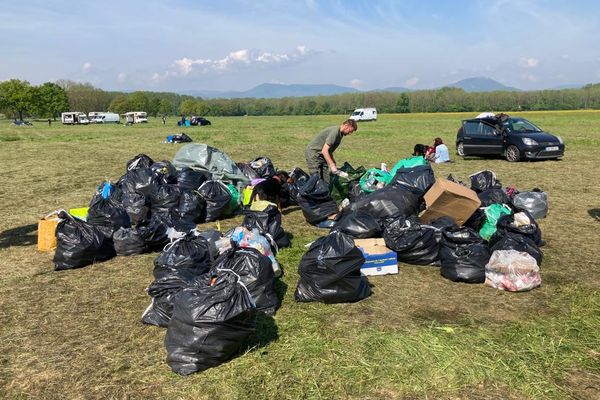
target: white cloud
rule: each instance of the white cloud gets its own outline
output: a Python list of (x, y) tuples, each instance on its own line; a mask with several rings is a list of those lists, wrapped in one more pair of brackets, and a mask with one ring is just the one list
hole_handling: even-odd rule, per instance
[[(184, 57), (174, 61), (173, 66), (175, 70), (183, 75), (187, 75), (195, 71), (206, 73), (212, 71), (223, 71), (233, 69), (240, 66), (265, 65), (282, 65), (305, 59), (317, 53), (313, 50), (308, 49), (304, 46), (297, 46), (291, 53), (277, 53), (265, 51), (242, 49), (231, 52), (223, 58), (219, 59), (195, 59)], [(165, 74), (177, 75), (177, 73), (173, 74), (168, 72)], [(159, 74), (154, 74), (158, 77), (163, 76)]]
[(117, 81), (122, 83), (125, 82), (125, 81), (127, 77), (126, 73), (122, 72), (120, 72), (117, 76)]
[(356, 88), (354, 89), (359, 89), (363, 86), (364, 82), (362, 80), (356, 79), (352, 79), (349, 83), (351, 87)]
[(85, 62), (82, 67), (83, 72), (90, 72), (92, 68), (92, 64), (89, 62)]
[(527, 58), (528, 57), (521, 57), (519, 61), (519, 65), (526, 68), (534, 68), (538, 66), (539, 62), (539, 60), (535, 58), (531, 57)]
[(413, 87), (421, 80), (417, 77), (413, 77), (408, 79), (404, 82), (404, 85), (408, 87)]

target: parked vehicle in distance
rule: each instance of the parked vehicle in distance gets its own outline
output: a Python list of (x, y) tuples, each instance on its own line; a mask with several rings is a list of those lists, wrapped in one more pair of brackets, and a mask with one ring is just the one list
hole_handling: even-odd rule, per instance
[(457, 133), (456, 146), (457, 154), (463, 157), (468, 156), (501, 155), (511, 162), (529, 159), (558, 159), (564, 155), (565, 145), (561, 137), (545, 132), (531, 122), (523, 118), (513, 117), (503, 114), (484, 113), (479, 115), (478, 118), (463, 120), (462, 124)]
[(93, 123), (120, 123), (120, 118), (118, 114), (114, 113), (98, 113), (98, 114), (95, 118), (91, 119), (92, 124)]
[(63, 112), (61, 115), (61, 122), (64, 124), (84, 124), (86, 125), (90, 123), (90, 121), (85, 113), (81, 112)]
[(377, 120), (377, 112), (376, 108), (358, 108), (353, 111), (349, 118), (350, 119), (357, 121), (373, 121)]
[(190, 124), (195, 126), (196, 125), (204, 126), (207, 125), (211, 125), (211, 121), (210, 121), (203, 117), (199, 117), (193, 116), (190, 119)]
[(127, 124), (148, 123), (147, 117), (147, 113), (145, 112), (138, 111), (136, 112), (129, 112), (125, 114), (124, 114), (126, 121)]

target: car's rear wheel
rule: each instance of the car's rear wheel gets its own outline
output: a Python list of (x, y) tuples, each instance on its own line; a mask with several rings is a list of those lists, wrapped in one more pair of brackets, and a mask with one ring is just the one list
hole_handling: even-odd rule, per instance
[(462, 157), (464, 157), (465, 156), (463, 142), (459, 142), (457, 145), (457, 154)]
[(511, 145), (507, 147), (506, 152), (506, 157), (507, 161), (512, 162), (518, 162), (520, 159), (520, 151), (517, 146)]

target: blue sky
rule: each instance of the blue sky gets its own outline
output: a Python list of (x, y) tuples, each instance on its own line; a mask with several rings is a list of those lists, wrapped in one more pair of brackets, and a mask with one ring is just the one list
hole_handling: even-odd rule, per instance
[(33, 84), (63, 79), (88, 82), (106, 90), (245, 90), (262, 83), (330, 83), (367, 90), (395, 86), (423, 89), (437, 87), (473, 76), (487, 76), (510, 86), (526, 89), (548, 88), (565, 84), (600, 82), (600, 1), (477, 0), (439, 1), (414, 0), (328, 1), (311, 0), (281, 1), (122, 0), (116, 1), (0, 0), (0, 80), (16, 78), (29, 80)]

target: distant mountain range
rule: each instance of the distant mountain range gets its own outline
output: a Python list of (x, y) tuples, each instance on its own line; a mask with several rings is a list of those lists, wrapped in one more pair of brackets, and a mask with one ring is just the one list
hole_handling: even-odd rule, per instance
[(472, 78), (469, 78), (447, 85), (449, 87), (454, 87), (463, 89), (466, 92), (481, 92), (504, 91), (520, 91), (520, 89), (515, 88), (504, 85), (501, 83), (490, 78), (482, 77), (476, 77)]
[[(289, 97), (322, 96), (334, 95), (346, 93), (360, 93), (361, 91), (355, 88), (329, 84), (283, 84), (265, 83), (245, 91), (214, 91), (192, 90), (180, 92), (183, 94), (213, 99), (214, 98), (278, 98)], [(490, 78), (484, 77), (475, 77), (462, 80), (444, 86), (451, 87), (460, 88), (468, 92), (514, 91), (521, 91), (520, 89), (508, 86)], [(375, 90), (372, 92), (390, 92), (399, 93), (410, 92), (411, 89), (403, 87), (389, 87)], [(584, 86), (580, 84), (568, 84), (551, 88), (555, 89), (578, 88)]]

